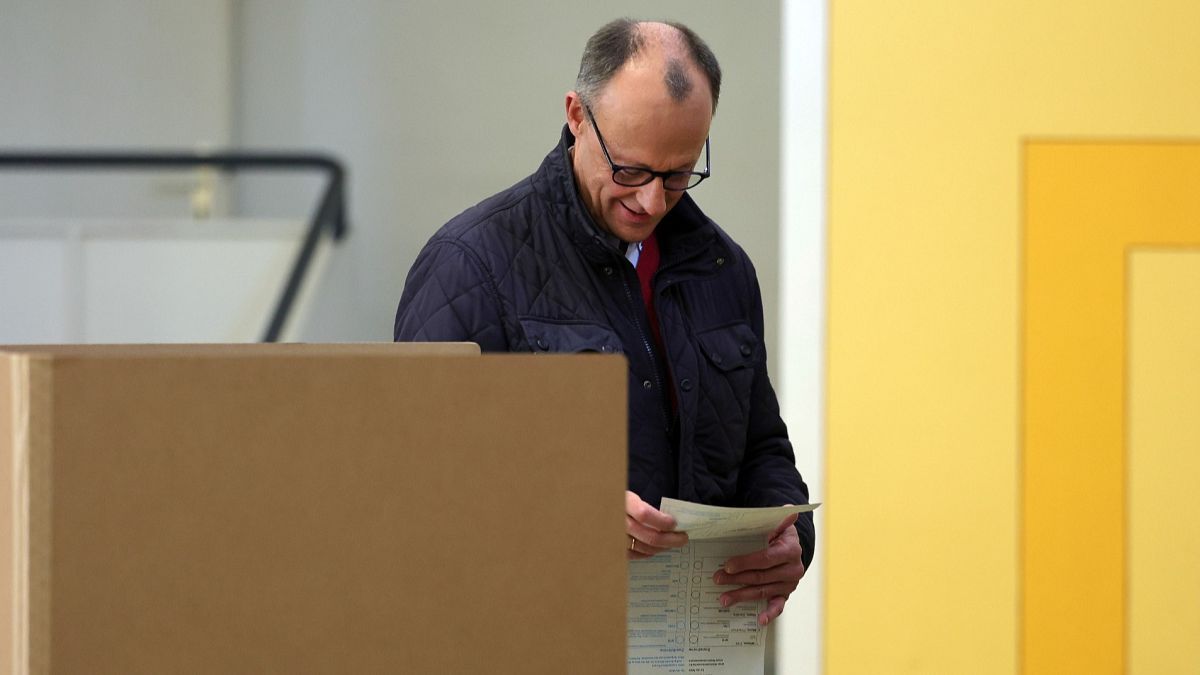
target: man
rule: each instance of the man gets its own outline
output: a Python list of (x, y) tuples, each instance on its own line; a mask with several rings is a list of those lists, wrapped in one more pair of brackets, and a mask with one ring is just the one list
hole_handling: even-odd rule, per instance
[[(664, 496), (724, 506), (771, 506), (808, 503), (807, 489), (799, 475), (766, 368), (761, 297), (754, 268), (744, 252), (684, 193), (709, 175), (709, 127), (717, 104), (721, 74), (716, 58), (700, 38), (682, 25), (621, 20), (605, 25), (587, 42), (575, 90), (565, 94), (566, 124), (559, 143), (533, 175), (459, 215), (437, 232), (417, 258), (406, 282), (395, 321), (395, 340), (474, 340), (485, 351), (624, 353), (629, 363), (629, 489), (626, 500), (629, 559), (649, 557), (687, 542), (672, 518), (656, 508)], [(758, 621), (764, 625), (778, 616), (812, 558), (814, 535), (811, 513), (783, 522), (765, 550), (731, 559), (713, 579), (732, 588), (721, 596), (722, 604), (768, 599)]]

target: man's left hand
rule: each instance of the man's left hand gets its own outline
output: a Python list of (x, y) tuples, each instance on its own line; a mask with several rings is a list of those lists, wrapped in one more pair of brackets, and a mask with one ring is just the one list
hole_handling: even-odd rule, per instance
[(795, 590), (806, 570), (801, 558), (802, 548), (794, 525), (798, 516), (794, 514), (783, 521), (770, 537), (768, 545), (765, 549), (729, 559), (722, 568), (714, 574), (713, 581), (719, 585), (736, 585), (742, 587), (721, 594), (719, 601), (723, 607), (730, 607), (738, 603), (767, 600), (766, 608), (757, 617), (759, 625), (765, 626), (780, 615), (791, 592)]

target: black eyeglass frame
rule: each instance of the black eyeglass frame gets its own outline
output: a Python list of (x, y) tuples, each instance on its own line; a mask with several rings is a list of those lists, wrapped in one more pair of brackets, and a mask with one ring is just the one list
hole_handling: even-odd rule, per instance
[[(640, 187), (648, 184), (657, 178), (662, 178), (664, 190), (680, 192), (692, 189), (711, 176), (710, 140), (706, 136), (705, 143), (705, 168), (702, 172), (692, 171), (656, 171), (641, 167), (617, 164), (612, 160), (594, 116), (588, 105), (584, 103), (583, 107), (588, 116), (595, 131), (602, 151), (612, 170), (612, 179), (614, 183), (627, 187)], [(622, 171), (646, 174), (646, 179), (639, 182), (631, 182), (618, 180), (617, 175)], [(668, 183), (669, 178), (687, 175), (690, 183), (684, 187), (671, 187)], [(692, 178), (696, 179), (694, 183), (690, 182)]]

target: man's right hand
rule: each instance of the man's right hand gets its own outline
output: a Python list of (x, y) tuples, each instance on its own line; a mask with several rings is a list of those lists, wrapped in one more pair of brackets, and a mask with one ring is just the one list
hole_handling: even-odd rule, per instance
[(648, 504), (632, 491), (626, 491), (626, 529), (628, 537), (627, 559), (632, 560), (647, 558), (672, 548), (678, 548), (687, 544), (688, 538), (686, 532), (673, 532), (677, 522), (673, 517), (658, 510)]

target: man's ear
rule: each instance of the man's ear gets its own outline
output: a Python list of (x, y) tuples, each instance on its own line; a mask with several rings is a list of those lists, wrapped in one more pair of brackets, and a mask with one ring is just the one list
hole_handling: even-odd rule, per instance
[(578, 139), (581, 129), (585, 121), (585, 115), (580, 95), (575, 91), (568, 91), (565, 97), (565, 106), (566, 122), (572, 134)]

